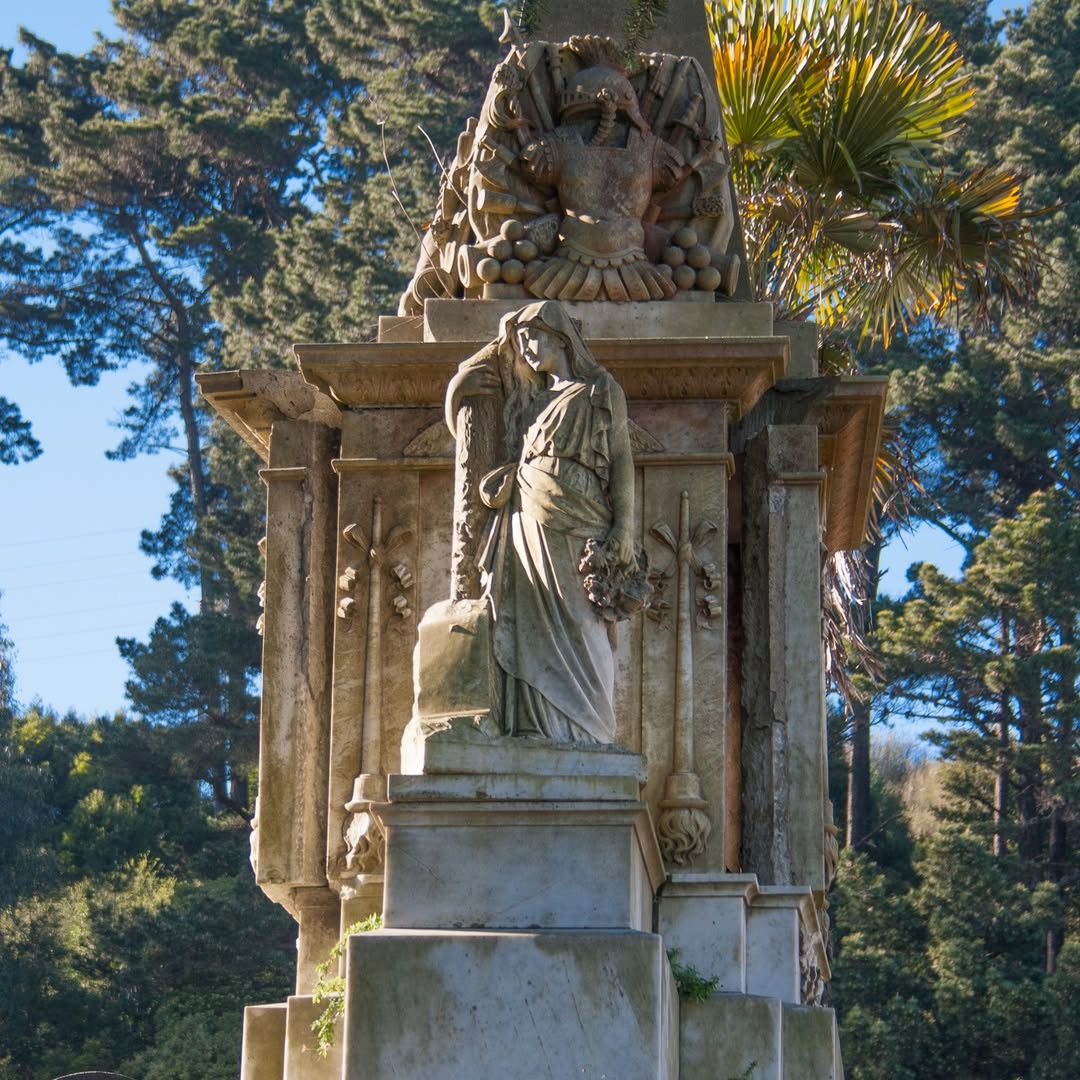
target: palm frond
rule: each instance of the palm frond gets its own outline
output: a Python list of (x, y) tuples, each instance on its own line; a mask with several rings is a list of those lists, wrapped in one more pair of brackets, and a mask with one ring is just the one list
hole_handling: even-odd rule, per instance
[(924, 14), (891, 0), (712, 0), (708, 17), (752, 279), (758, 299), (773, 301), (785, 317), (814, 318), (825, 334), (843, 333), (885, 341), (923, 315), (943, 316), (963, 299), (971, 301), (976, 316), (985, 322), (993, 305), (1031, 299), (1040, 266), (1027, 212), (1019, 208), (1020, 179), (1004, 170), (983, 170), (961, 178), (938, 172), (929, 165), (932, 152), (955, 131), (973, 102), (973, 90), (954, 40)]

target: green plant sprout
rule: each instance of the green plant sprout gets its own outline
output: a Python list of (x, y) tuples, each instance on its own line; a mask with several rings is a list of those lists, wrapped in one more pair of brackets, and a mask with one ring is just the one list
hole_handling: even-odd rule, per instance
[(345, 983), (344, 977), (336, 973), (338, 963), (350, 937), (356, 934), (365, 933), (382, 928), (384, 922), (380, 913), (373, 913), (364, 919), (349, 926), (334, 945), (327, 958), (316, 967), (317, 979), (312, 991), (312, 1002), (317, 1005), (326, 1000), (326, 1007), (310, 1027), (317, 1037), (317, 1051), (320, 1057), (326, 1057), (335, 1040), (336, 1024), (344, 1013), (345, 1001), (344, 995)]
[(719, 977), (705, 977), (695, 966), (678, 963), (679, 949), (670, 949), (667, 953), (672, 973), (680, 997), (686, 1000), (705, 1002), (719, 985)]

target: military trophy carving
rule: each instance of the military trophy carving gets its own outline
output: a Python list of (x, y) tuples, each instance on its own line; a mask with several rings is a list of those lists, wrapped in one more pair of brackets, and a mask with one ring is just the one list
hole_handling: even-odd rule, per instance
[(607, 37), (575, 36), (562, 43), (520, 41), (508, 16), (503, 41), (512, 44), (508, 56), (495, 70), (479, 121), (470, 121), (442, 187), (435, 217), (424, 240), (415, 274), (400, 304), (400, 314), (420, 314), (426, 299), (457, 297), (627, 301), (714, 299), (716, 294), (734, 295), (740, 260), (726, 250), (734, 225), (728, 165), (716, 97), (706, 91), (705, 74), (696, 59), (665, 54), (640, 54), (629, 71), (615, 43)]

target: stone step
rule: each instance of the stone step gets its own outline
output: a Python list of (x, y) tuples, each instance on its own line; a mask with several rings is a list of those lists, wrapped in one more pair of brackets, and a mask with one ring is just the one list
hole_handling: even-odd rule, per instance
[(382, 930), (352, 937), (349, 944), (344, 1080), (388, 1080), (392, 1077), (415, 1077), (430, 1080), (535, 1080), (539, 1077), (605, 1077), (631, 1080), (678, 1080), (678, 1001), (660, 936), (632, 931), (551, 931), (510, 933)]
[(658, 897), (658, 927), (669, 947), (678, 950), (680, 962), (694, 967), (706, 978), (719, 978), (718, 990), (726, 993), (749, 994), (797, 1005), (816, 1003), (830, 972), (813, 891), (807, 887), (760, 886), (755, 875), (720, 874), (705, 872), (673, 872)]
[(680, 1080), (843, 1080), (843, 1068), (836, 1031), (835, 1013), (832, 1009), (796, 1005), (773, 998), (733, 994), (716, 994), (704, 1002), (682, 1001), (680, 1005)]

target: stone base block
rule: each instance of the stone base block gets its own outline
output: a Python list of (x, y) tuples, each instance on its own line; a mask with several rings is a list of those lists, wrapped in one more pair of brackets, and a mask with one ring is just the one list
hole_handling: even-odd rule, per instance
[[(704, 1002), (682, 1001), (680, 1011), (680, 1080), (740, 1080), (745, 1074), (756, 1080), (781, 1080), (782, 1053), (781, 1042), (781, 1003), (774, 999), (749, 997), (742, 995), (718, 994)], [(825, 1080), (807, 1075), (803, 1080)]]
[[(315, 1004), (309, 995), (295, 995), (288, 998), (285, 1044), (285, 1064), (283, 1080), (340, 1080), (342, 1075), (343, 1041), (340, 1021), (334, 1044), (324, 1058), (318, 1054), (317, 1047), (317, 1038), (311, 1026), (327, 1007), (325, 1002)], [(261, 1073), (257, 1080), (264, 1080)]]
[(773, 998), (726, 994), (718, 994), (704, 1002), (682, 1002), (680, 1012), (680, 1080), (739, 1080), (745, 1075), (757, 1080), (844, 1080), (834, 1010), (788, 1004)]
[(677, 872), (671, 874), (660, 899), (658, 928), (668, 949), (678, 950), (680, 962), (692, 965), (706, 977), (720, 979), (717, 990), (728, 993), (745, 993), (747, 988), (746, 941), (747, 919), (750, 894), (758, 889), (755, 875), (721, 875), (713, 873)]
[(669, 947), (679, 950), (681, 962), (694, 965), (705, 976), (718, 978), (720, 992), (748, 994), (794, 1004), (816, 1004), (830, 972), (812, 890), (793, 886), (759, 886), (756, 876), (687, 871), (672, 872), (659, 901), (658, 927)]
[(557, 777), (580, 776), (615, 776), (635, 779), (643, 784), (647, 777), (647, 764), (642, 755), (614, 746), (577, 743), (560, 743), (490, 734), (484, 718), (453, 717), (430, 724), (414, 717), (405, 729), (401, 745), (401, 773), (408, 775), (460, 774), (467, 775), (512, 774)]
[(844, 1080), (834, 1009), (785, 1005), (782, 1012), (783, 1080), (819, 1080)]
[(283, 1003), (247, 1006), (244, 1012), (242, 1054), (240, 1080), (284, 1080), (284, 1070), (287, 1004)]
[(801, 976), (800, 913), (797, 904), (792, 902), (791, 890), (776, 890), (780, 895), (770, 895), (772, 888), (767, 886), (756, 899), (749, 911), (747, 939), (747, 992), (765, 997), (775, 997), (785, 1002), (801, 1004)]
[[(685, 304), (660, 301), (621, 303), (587, 301), (562, 304), (571, 316), (581, 321), (585, 339), (616, 338), (771, 336), (773, 311), (771, 304), (732, 301)], [(489, 341), (498, 335), (500, 318), (520, 308), (533, 298), (483, 300), (452, 300), (428, 299), (424, 304), (423, 341)]]
[(388, 1080), (394, 1076), (433, 1080), (535, 1080), (540, 1077), (637, 1080), (675, 1080), (680, 1075), (677, 1043), (678, 1005), (662, 941), (657, 935), (626, 931), (507, 933), (425, 932), (381, 930), (350, 939), (346, 1000), (344, 1080)]
[(652, 898), (665, 873), (646, 805), (636, 801), (418, 801), (385, 804), (377, 809), (387, 836), (383, 918), (386, 928), (445, 929), (652, 929)]

